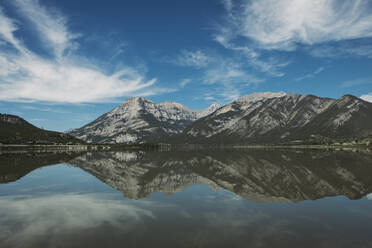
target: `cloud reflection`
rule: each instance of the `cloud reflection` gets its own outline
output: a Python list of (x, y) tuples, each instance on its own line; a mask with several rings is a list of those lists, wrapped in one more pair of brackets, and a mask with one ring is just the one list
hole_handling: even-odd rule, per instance
[(0, 198), (0, 211), (1, 213), (0, 222), (2, 226), (0, 233), (0, 243), (16, 247), (23, 247), (27, 244), (32, 243), (43, 236), (55, 237), (75, 231), (85, 230), (91, 228), (96, 228), (104, 224), (116, 228), (120, 228), (121, 231), (129, 231), (134, 228), (137, 228), (144, 223), (145, 219), (156, 219), (152, 212), (140, 206), (135, 206), (129, 202), (124, 204), (123, 201), (111, 199), (107, 198), (107, 194), (103, 195), (99, 194), (64, 194), (58, 195), (35, 197), (10, 196)]

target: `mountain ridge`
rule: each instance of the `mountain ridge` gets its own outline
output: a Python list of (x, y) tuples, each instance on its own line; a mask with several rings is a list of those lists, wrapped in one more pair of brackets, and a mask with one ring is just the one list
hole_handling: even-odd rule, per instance
[(178, 144), (182, 143), (203, 144), (263, 144), (284, 143), (298, 141), (321, 143), (328, 143), (335, 140), (348, 139), (358, 139), (366, 137), (372, 137), (372, 104), (356, 97), (351, 95), (346, 95), (338, 99), (319, 97), (309, 94), (302, 94), (279, 92), (258, 92), (243, 96), (234, 101), (223, 106), (213, 104), (205, 110), (196, 111), (176, 102), (165, 102), (157, 104), (144, 97), (132, 97), (114, 109), (81, 128), (74, 130), (69, 134), (88, 142), (105, 143), (167, 143)]

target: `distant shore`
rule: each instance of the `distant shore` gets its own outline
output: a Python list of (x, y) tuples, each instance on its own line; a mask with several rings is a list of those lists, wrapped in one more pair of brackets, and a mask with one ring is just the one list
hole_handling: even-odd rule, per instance
[(16, 150), (25, 151), (44, 151), (42, 150), (49, 151), (104, 151), (127, 150), (150, 150), (157, 149), (159, 145), (151, 144), (130, 144), (126, 145), (122, 144), (83, 144), (61, 145), (63, 144), (57, 145), (39, 145), (31, 144), (33, 145), (23, 144), (0, 144), (0, 151), (18, 151)]
[(352, 144), (343, 145), (343, 144), (332, 145), (300, 144), (276, 144), (254, 145), (234, 145), (212, 144), (180, 144), (176, 145), (166, 144), (84, 144), (62, 145), (39, 145), (17, 144), (0, 144), (0, 151), (83, 151), (109, 151), (132, 150), (187, 150), (212, 149), (341, 149), (345, 150), (362, 149), (372, 150), (372, 145), (368, 146), (359, 144), (350, 145)]

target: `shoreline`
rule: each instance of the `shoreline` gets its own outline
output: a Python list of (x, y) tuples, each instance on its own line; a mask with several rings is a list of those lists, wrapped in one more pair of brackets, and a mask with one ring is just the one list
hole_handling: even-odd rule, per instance
[(0, 144), (0, 151), (82, 151), (80, 152), (88, 151), (110, 151), (133, 150), (153, 150), (162, 151), (185, 150), (222, 149), (320, 149), (343, 150), (372, 150), (372, 146), (360, 145), (357, 144), (353, 145), (291, 145), (287, 144), (279, 145), (281, 144), (263, 145), (216, 145), (210, 144), (206, 145), (202, 144), (174, 144), (176, 145), (168, 144), (90, 144), (68, 145), (38, 145), (16, 144)]

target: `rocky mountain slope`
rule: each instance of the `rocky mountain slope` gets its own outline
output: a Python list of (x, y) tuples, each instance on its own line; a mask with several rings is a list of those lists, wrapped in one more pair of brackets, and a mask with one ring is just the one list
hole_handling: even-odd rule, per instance
[(135, 97), (129, 99), (119, 106), (90, 123), (80, 128), (69, 132), (71, 135), (89, 142), (98, 143), (132, 143), (155, 142), (161, 142), (163, 138), (167, 135), (180, 133), (185, 127), (194, 121), (207, 115), (216, 110), (220, 106), (213, 104), (205, 110), (197, 111), (191, 110), (181, 104), (173, 102), (167, 102), (156, 104), (146, 98), (140, 97)]
[(88, 172), (107, 184), (120, 191), (127, 197), (137, 199), (150, 196), (153, 192), (161, 192), (170, 194), (181, 191), (192, 185), (204, 185), (214, 190), (226, 189), (247, 199), (259, 202), (295, 202), (332, 196), (344, 195), (351, 199), (358, 199), (372, 192), (371, 155), (367, 154), (341, 151), (292, 151), (266, 150), (244, 151), (235, 150), (229, 151), (218, 150), (218, 152), (212, 151), (184, 152), (147, 152), (88, 153), (69, 161), (70, 164), (78, 167)]
[(0, 143), (3, 144), (61, 144), (69, 144), (67, 143), (80, 144), (84, 142), (67, 134), (51, 131), (44, 130), (36, 127), (19, 117), (14, 115), (4, 114), (0, 114)]
[(178, 103), (170, 102), (156, 104), (145, 98), (139, 97), (129, 99), (116, 108), (83, 127), (69, 132), (74, 136), (89, 142), (108, 143), (144, 143), (148, 142), (182, 144), (186, 143), (199, 144), (266, 144), (287, 143), (324, 144), (361, 139), (367, 137), (372, 137), (372, 104), (350, 95), (346, 95), (339, 99), (323, 98), (311, 95), (303, 95), (292, 93), (287, 94), (283, 92), (265, 92), (246, 95), (222, 107), (214, 104), (204, 111), (193, 111)]
[(172, 138), (172, 143), (203, 143), (226, 144), (247, 143), (251, 144), (300, 142), (309, 143), (323, 143), (334, 142), (338, 140), (352, 140), (372, 135), (372, 104), (350, 95), (346, 95), (339, 99), (322, 98), (311, 95), (287, 94), (281, 92), (277, 93), (257, 93), (245, 96), (219, 109), (213, 113), (196, 121), (185, 129), (182, 134)]

